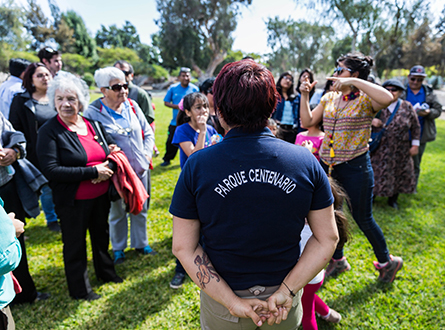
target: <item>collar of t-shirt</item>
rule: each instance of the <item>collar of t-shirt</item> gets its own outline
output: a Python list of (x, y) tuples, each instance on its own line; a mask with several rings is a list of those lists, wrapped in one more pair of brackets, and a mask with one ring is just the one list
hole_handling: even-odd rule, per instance
[(127, 101), (123, 103), (123, 107), (121, 113), (119, 113), (110, 108), (103, 103), (102, 98), (100, 101), (103, 107), (114, 120), (116, 123), (124, 128), (126, 128), (130, 126), (130, 117), (129, 106), (129, 102)]
[(261, 128), (252, 132), (247, 131), (241, 127), (234, 127), (225, 135), (224, 140), (226, 140), (232, 138), (242, 137), (255, 135), (260, 136), (266, 136), (275, 137), (267, 127)]
[(418, 103), (421, 104), (422, 104), (425, 102), (426, 98), (425, 92), (423, 86), (422, 86), (417, 94), (416, 93), (415, 95), (408, 85), (407, 89), (407, 93), (406, 100), (410, 102), (413, 106)]

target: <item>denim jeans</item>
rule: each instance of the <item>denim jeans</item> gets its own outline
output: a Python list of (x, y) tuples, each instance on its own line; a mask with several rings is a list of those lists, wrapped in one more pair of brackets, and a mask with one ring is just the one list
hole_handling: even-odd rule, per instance
[[(372, 205), (374, 181), (373, 170), (371, 164), (369, 152), (368, 152), (349, 161), (334, 166), (331, 176), (338, 181), (340, 185), (344, 188), (350, 200), (350, 210), (354, 219), (359, 227), (365, 235), (372, 246), (375, 254), (379, 262), (382, 263), (389, 261), (389, 253), (383, 233), (381, 229), (373, 217), (372, 210)], [(337, 249), (332, 258), (339, 259), (343, 257), (343, 249)], [(321, 163), (326, 173), (328, 170), (328, 166), (322, 162)]]
[(47, 224), (51, 223), (52, 222), (56, 222), (58, 219), (57, 215), (55, 211), (55, 207), (53, 201), (52, 195), (52, 191), (48, 184), (45, 184), (41, 189), (41, 193), (40, 197), (41, 205), (45, 215)]

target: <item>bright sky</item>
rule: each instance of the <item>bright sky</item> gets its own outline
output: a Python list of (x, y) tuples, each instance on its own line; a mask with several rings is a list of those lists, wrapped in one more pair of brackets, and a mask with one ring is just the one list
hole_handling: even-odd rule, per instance
[[(154, 21), (159, 18), (159, 14), (156, 9), (156, 0), (129, 0), (125, 1), (119, 0), (55, 0), (62, 11), (71, 10), (76, 11), (84, 20), (88, 28), (93, 35), (100, 29), (101, 25), (107, 26), (114, 24), (121, 28), (126, 20), (130, 21), (136, 28), (143, 43), (151, 44), (151, 35), (159, 30)], [(279, 16), (284, 19), (290, 17), (296, 19), (303, 16), (302, 12), (296, 9), (296, 5), (294, 0), (253, 0), (251, 6), (242, 8), (242, 15), (238, 20), (238, 25), (236, 30), (233, 35), (234, 40), (233, 50), (241, 50), (246, 53), (251, 52), (262, 54), (266, 53), (270, 51), (267, 46), (267, 39), (266, 26), (264, 22), (268, 17), (272, 17)], [(40, 5), (48, 16), (50, 16), (50, 12), (47, 0), (36, 0)], [(15, 0), (20, 3), (26, 4), (26, 0)]]
[[(151, 44), (151, 35), (159, 30), (154, 21), (160, 17), (156, 9), (156, 0), (151, 0), (55, 0), (62, 11), (73, 10), (81, 15), (93, 36), (102, 25), (108, 26), (114, 24), (121, 28), (126, 20), (130, 21), (136, 28), (143, 43)], [(297, 20), (306, 17), (307, 13), (301, 5), (297, 9), (296, 0), (252, 0), (252, 5), (242, 8), (242, 15), (238, 20), (238, 25), (233, 35), (235, 41), (232, 49), (248, 52), (263, 54), (271, 51), (267, 46), (267, 37), (265, 21), (270, 17), (278, 16), (282, 19), (290, 18)], [(443, 0), (432, 0), (431, 11), (439, 14), (444, 7)], [(47, 15), (51, 16), (47, 0), (37, 0)], [(25, 5), (27, 0), (14, 0)]]

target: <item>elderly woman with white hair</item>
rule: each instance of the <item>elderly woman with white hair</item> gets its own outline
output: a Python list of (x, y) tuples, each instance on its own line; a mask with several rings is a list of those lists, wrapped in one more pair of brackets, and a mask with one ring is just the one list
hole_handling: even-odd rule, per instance
[[(41, 128), (38, 135), (37, 146), (41, 168), (53, 191), (53, 197), (57, 213), (61, 223), (65, 271), (70, 295), (76, 299), (95, 300), (101, 297), (92, 290), (87, 274), (86, 230), (89, 230), (91, 241), (95, 271), (97, 278), (105, 282), (119, 283), (123, 281), (115, 272), (113, 261), (108, 253), (109, 237), (108, 217), (110, 205), (107, 193), (113, 172), (108, 166), (107, 153), (118, 149), (114, 141), (99, 123), (84, 118), (78, 114), (87, 107), (89, 99), (88, 87), (83, 81), (69, 73), (55, 77), (48, 89), (48, 96), (51, 107), (56, 109), (57, 115), (45, 123)], [(108, 151), (105, 144), (109, 145)]]
[[(128, 84), (122, 71), (114, 67), (106, 67), (96, 71), (94, 77), (97, 85), (104, 96), (91, 103), (84, 113), (85, 117), (101, 122), (107, 131), (113, 138), (128, 158), (130, 164), (150, 195), (150, 174), (149, 165), (151, 160), (154, 143), (154, 134), (138, 104), (133, 100), (127, 98), (128, 94)], [(110, 236), (113, 249), (115, 265), (124, 262), (125, 258), (124, 250), (127, 246), (128, 224), (126, 206), (122, 199), (111, 203), (109, 222), (110, 226)], [(131, 247), (141, 254), (152, 255), (157, 253), (148, 245), (147, 228), (147, 215), (149, 200), (144, 203), (142, 210), (139, 214), (129, 214), (131, 225), (130, 231), (131, 241)]]

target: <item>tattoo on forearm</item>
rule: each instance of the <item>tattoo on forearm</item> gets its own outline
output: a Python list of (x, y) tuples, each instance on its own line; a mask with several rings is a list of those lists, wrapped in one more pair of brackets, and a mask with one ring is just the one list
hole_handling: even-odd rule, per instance
[(196, 273), (200, 286), (204, 289), (209, 282), (210, 282), (211, 278), (215, 278), (218, 283), (220, 280), (220, 278), (215, 269), (210, 265), (210, 261), (206, 253), (203, 253), (202, 257), (198, 255), (196, 257), (194, 261), (194, 262), (198, 267), (198, 272)]

